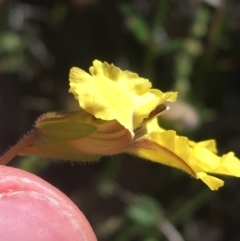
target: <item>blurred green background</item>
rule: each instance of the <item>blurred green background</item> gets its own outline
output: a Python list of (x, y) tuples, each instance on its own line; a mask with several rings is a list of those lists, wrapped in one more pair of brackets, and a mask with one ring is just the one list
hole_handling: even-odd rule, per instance
[[(87, 71), (93, 60), (98, 59), (138, 73), (142, 76), (150, 79), (154, 86), (164, 91), (173, 90), (180, 92), (178, 102), (171, 104), (171, 110), (158, 119), (165, 128), (171, 128), (197, 141), (205, 139), (215, 138), (218, 143), (219, 155), (232, 150), (240, 158), (240, 2), (235, 0), (128, 0), (77, 0), (55, 1), (51, 0), (25, 1), (0, 0), (0, 149), (2, 153), (32, 128), (36, 119), (44, 112), (60, 110), (75, 110), (78, 104), (68, 92), (68, 73), (71, 66), (77, 66)], [(240, 179), (226, 178), (225, 186), (216, 192), (212, 192), (202, 183), (177, 170), (126, 155), (104, 158), (100, 162), (88, 164), (65, 162), (34, 157), (17, 157), (9, 164), (37, 174), (67, 194), (80, 208), (88, 218), (99, 240), (124, 241), (153, 241), (157, 240), (182, 241), (233, 241), (240, 240)]]

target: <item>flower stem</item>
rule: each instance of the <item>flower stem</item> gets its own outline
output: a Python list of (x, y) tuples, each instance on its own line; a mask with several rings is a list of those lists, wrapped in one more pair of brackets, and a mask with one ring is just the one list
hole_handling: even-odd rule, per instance
[(18, 155), (19, 151), (20, 151), (24, 148), (32, 144), (40, 137), (40, 133), (39, 129), (34, 129), (31, 131), (21, 139), (13, 146), (3, 154), (0, 158), (0, 165), (5, 165), (9, 162), (17, 155)]

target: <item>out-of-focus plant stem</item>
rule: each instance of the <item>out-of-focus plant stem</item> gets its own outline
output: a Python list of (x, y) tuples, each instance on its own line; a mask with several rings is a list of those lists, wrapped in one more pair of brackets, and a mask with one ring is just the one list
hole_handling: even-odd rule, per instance
[(167, 218), (175, 225), (177, 225), (184, 222), (188, 218), (194, 214), (197, 210), (212, 198), (214, 194), (209, 190), (208, 189), (204, 189), (204, 190), (200, 192), (195, 196), (192, 198), (187, 202), (177, 211), (172, 215)]
[(121, 218), (121, 221), (110, 234), (117, 237), (110, 239), (115, 241), (124, 240), (130, 240), (137, 235), (140, 235), (143, 230), (142, 237), (146, 238), (150, 237), (154, 240), (160, 240), (164, 239), (164, 236), (168, 236), (168, 240), (184, 240), (180, 234), (176, 228), (175, 230), (175, 226), (183, 223), (198, 210), (207, 202), (212, 199), (214, 195), (209, 189), (205, 189), (198, 193), (192, 198), (188, 201), (178, 210), (171, 214), (166, 215), (165, 212), (159, 204), (159, 203), (149, 196), (141, 195), (137, 195), (127, 190), (116, 183), (110, 182), (106, 183), (103, 192), (105, 192), (105, 195), (115, 196), (124, 202), (128, 204), (124, 212), (126, 216)]
[(157, 55), (157, 53), (155, 49), (156, 47), (156, 43), (154, 39), (154, 34), (158, 27), (159, 29), (162, 27), (168, 12), (169, 7), (170, 3), (170, 0), (160, 0), (159, 3), (158, 7), (156, 11), (155, 17), (153, 23), (150, 33), (149, 39), (146, 46), (146, 52), (144, 61), (143, 66), (143, 71), (142, 75), (152, 80), (153, 82), (154, 63), (156, 59)]
[(211, 24), (209, 33), (208, 44), (206, 48), (205, 53), (203, 56), (202, 64), (200, 66), (196, 71), (193, 85), (194, 91), (198, 96), (202, 96), (202, 94), (204, 91), (204, 86), (206, 86), (206, 82), (207, 80), (206, 76), (213, 67), (213, 64), (217, 63), (214, 59), (219, 46), (219, 40), (224, 28), (224, 21), (225, 23), (227, 13), (232, 12), (228, 10), (223, 6), (221, 7), (216, 10)]
[(210, 21), (210, 17), (211, 13), (209, 7), (205, 4), (200, 4), (197, 8), (195, 13), (193, 22), (190, 31), (189, 35), (183, 42), (182, 46), (182, 50), (178, 54), (175, 66), (175, 80), (174, 89), (177, 90), (182, 99), (189, 99), (191, 90), (192, 87), (189, 80), (193, 71), (194, 64), (197, 58), (201, 55), (203, 51), (203, 47), (201, 42), (201, 38), (207, 34), (209, 21)]

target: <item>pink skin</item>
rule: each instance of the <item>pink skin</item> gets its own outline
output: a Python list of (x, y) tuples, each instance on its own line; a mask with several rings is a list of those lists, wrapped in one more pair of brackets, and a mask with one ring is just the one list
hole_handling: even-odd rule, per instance
[(90, 225), (83, 214), (71, 200), (57, 189), (37, 176), (15, 168), (0, 165), (0, 240), (9, 241), (17, 240), (20, 241), (57, 241), (67, 241), (71, 240), (78, 241), (97, 241)]

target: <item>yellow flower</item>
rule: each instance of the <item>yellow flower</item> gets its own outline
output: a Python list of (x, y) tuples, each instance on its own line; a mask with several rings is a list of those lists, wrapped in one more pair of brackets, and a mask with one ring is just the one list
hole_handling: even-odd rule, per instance
[(228, 175), (240, 177), (240, 162), (231, 152), (221, 157), (216, 155), (216, 149), (214, 140), (205, 141), (198, 143), (188, 140), (188, 138), (176, 135), (175, 131), (162, 129), (157, 122), (157, 116), (164, 112), (166, 108), (163, 102), (168, 101), (172, 102), (176, 100), (177, 93), (173, 92), (168, 92), (164, 93), (157, 89), (152, 89), (151, 83), (146, 79), (140, 77), (136, 74), (128, 71), (123, 71), (112, 64), (95, 60), (89, 74), (79, 68), (73, 67), (70, 72), (70, 92), (74, 94), (79, 103), (80, 109), (75, 111), (64, 113), (48, 113), (41, 116), (36, 123), (36, 127), (41, 131), (41, 138), (32, 145), (23, 149), (20, 154), (29, 155), (41, 155), (49, 157), (77, 161), (88, 161), (97, 160), (102, 156), (119, 154), (120, 153), (129, 153), (140, 157), (146, 159), (180, 169), (188, 173), (195, 178), (200, 179), (209, 186), (212, 190), (216, 190), (223, 185), (223, 181), (207, 173)]

